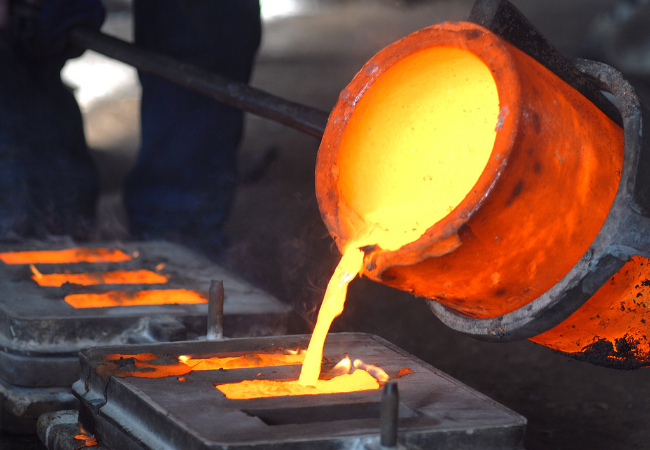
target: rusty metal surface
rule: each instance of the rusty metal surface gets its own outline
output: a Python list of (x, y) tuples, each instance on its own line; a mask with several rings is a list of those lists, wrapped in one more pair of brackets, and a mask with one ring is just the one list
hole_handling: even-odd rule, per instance
[(595, 81), (598, 88), (611, 93), (615, 98), (623, 118), (625, 139), (625, 153), (620, 185), (614, 203), (600, 232), (587, 252), (568, 274), (551, 289), (529, 304), (513, 312), (491, 319), (477, 319), (459, 314), (435, 302), (428, 302), (432, 310), (447, 326), (482, 339), (494, 341), (509, 341), (533, 337), (546, 331), (563, 321), (579, 308), (633, 255), (650, 256), (650, 221), (647, 216), (650, 211), (648, 197), (650, 182), (645, 174), (648, 165), (650, 144), (648, 134), (643, 132), (643, 123), (650, 123), (650, 114), (646, 107), (642, 105), (633, 88), (618, 71), (604, 64), (580, 59), (576, 67)]
[[(244, 379), (296, 379), (301, 366), (289, 366), (190, 372), (179, 382), (175, 376), (158, 379), (101, 377), (93, 369), (104, 354), (148, 352), (171, 355), (189, 355), (260, 351), (276, 347), (291, 348), (307, 346), (309, 336), (284, 336), (211, 342), (192, 342), (89, 349), (81, 352), (82, 369), (81, 378), (72, 388), (82, 403), (79, 419), (84, 427), (99, 436), (99, 440), (112, 449), (145, 449), (164, 448), (185, 450), (239, 448), (244, 449), (359, 448), (379, 443), (379, 416), (381, 390), (340, 394), (236, 400), (228, 400), (214, 387), (215, 383), (235, 382)], [(398, 442), (408, 448), (520, 449), (526, 424), (524, 418), (377, 337), (364, 334), (344, 333), (329, 335), (323, 355), (333, 361), (341, 359), (347, 354), (383, 368), (393, 377), (403, 367), (409, 367), (414, 373), (398, 379), (400, 393)]]

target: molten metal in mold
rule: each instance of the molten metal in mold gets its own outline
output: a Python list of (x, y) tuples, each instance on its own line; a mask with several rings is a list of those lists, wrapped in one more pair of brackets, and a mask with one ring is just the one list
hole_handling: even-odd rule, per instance
[(303, 385), (298, 381), (246, 380), (241, 382), (218, 385), (214, 386), (229, 399), (243, 399), (291, 396), (313, 395), (354, 392), (378, 389), (380, 385), (375, 378), (364, 370), (356, 370), (351, 374), (340, 375), (328, 380), (317, 380), (315, 386)]
[(78, 263), (85, 262), (90, 263), (113, 262), (120, 262), (132, 260), (131, 256), (118, 249), (96, 248), (72, 248), (71, 249), (40, 251), (28, 251), (8, 252), (0, 253), (0, 260), (7, 264), (13, 265), (18, 264), (59, 264)]
[[(83, 425), (100, 434), (102, 443), (111, 448), (124, 448), (126, 443), (135, 442), (144, 448), (158, 448), (161, 441), (176, 450), (187, 449), (190, 442), (196, 450), (206, 450), (218, 447), (281, 450), (288, 446), (313, 449), (356, 448), (370, 442), (379, 443), (380, 389), (362, 390), (340, 394), (304, 395), (283, 395), (272, 398), (253, 398), (238, 400), (228, 398), (214, 386), (261, 379), (277, 381), (296, 380), (300, 367), (293, 366), (201, 371), (194, 371), (183, 376), (154, 379), (107, 376), (97, 370), (107, 362), (104, 356), (108, 353), (122, 354), (145, 352), (161, 355), (190, 356), (197, 359), (267, 353), (286, 353), (279, 348), (306, 348), (309, 336), (283, 336), (276, 337), (183, 342), (137, 346), (135, 352), (126, 346), (88, 349), (80, 352), (82, 379), (74, 383), (73, 390), (81, 403), (79, 419)], [(326, 364), (325, 375), (330, 376), (329, 365), (349, 354), (370, 364), (385, 367), (388, 373), (395, 375), (404, 367), (410, 367), (413, 373), (400, 378), (399, 432), (404, 442), (417, 442), (420, 448), (485, 448), (486, 438), (496, 449), (520, 449), (525, 425), (524, 419), (376, 336), (351, 333), (329, 335), (325, 346)], [(358, 369), (351, 378), (368, 376)], [(297, 387), (313, 392), (314, 388)]]
[[(305, 354), (265, 353), (248, 354), (230, 357), (215, 357), (205, 358), (182, 355), (178, 357), (142, 353), (133, 355), (111, 354), (102, 357), (106, 362), (96, 367), (97, 372), (103, 376), (147, 378), (162, 378), (172, 376), (180, 377), (194, 371), (226, 370), (256, 367), (269, 367), (301, 364)], [(384, 371), (374, 365), (366, 365), (360, 360), (354, 360), (355, 371), (347, 357), (334, 367), (334, 377), (326, 380), (317, 380), (314, 386), (306, 386), (295, 380), (280, 381), (266, 380), (244, 380), (240, 382), (214, 385), (230, 399), (264, 398), (268, 397), (310, 395), (354, 392), (379, 388), (379, 382), (386, 382), (389, 378)]]
[(168, 279), (163, 275), (147, 270), (128, 271), (122, 270), (107, 272), (75, 273), (66, 273), (44, 274), (38, 272), (34, 267), (32, 278), (35, 281), (41, 286), (61, 286), (66, 283), (70, 283), (87, 286), (91, 285), (112, 284), (162, 284), (167, 283)]
[(261, 367), (302, 364), (305, 356), (304, 353), (293, 354), (261, 353), (259, 354), (247, 354), (242, 356), (230, 357), (195, 358), (183, 355), (179, 357), (179, 361), (187, 365), (194, 371), (199, 371), (225, 369), (247, 368), (252, 367)]
[(88, 308), (123, 307), (127, 306), (148, 305), (193, 304), (208, 303), (207, 294), (198, 292), (193, 290), (179, 289), (172, 289), (168, 290), (128, 291), (111, 291), (100, 293), (72, 294), (64, 297), (65, 302), (77, 309)]
[(275, 353), (253, 353), (236, 356), (202, 358), (182, 355), (177, 358), (149, 353), (133, 354), (134, 355), (110, 354), (102, 358), (108, 362), (101, 370), (116, 376), (121, 377), (159, 378), (163, 377), (184, 375), (192, 371), (226, 370), (256, 367), (266, 367), (301, 364), (304, 358), (304, 353), (295, 352), (295, 354)]

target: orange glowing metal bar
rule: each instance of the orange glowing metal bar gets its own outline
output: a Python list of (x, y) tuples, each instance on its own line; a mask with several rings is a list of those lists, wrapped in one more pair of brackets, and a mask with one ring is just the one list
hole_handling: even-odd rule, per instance
[(237, 357), (216, 357), (204, 359), (198, 358), (179, 357), (179, 360), (190, 367), (194, 371), (200, 371), (257, 367), (262, 367), (292, 365), (302, 364), (305, 354), (288, 355), (282, 354), (249, 354)]
[(123, 271), (101, 272), (70, 274), (46, 274), (36, 273), (31, 277), (41, 286), (61, 286), (66, 283), (69, 283), (88, 286), (90, 285), (111, 284), (162, 284), (167, 283), (168, 279), (164, 276), (148, 270), (139, 270), (137, 271)]
[(94, 248), (73, 248), (64, 250), (8, 252), (0, 253), (0, 260), (7, 264), (13, 265), (20, 264), (61, 264), (86, 262), (90, 263), (111, 262), (121, 262), (130, 260), (133, 258), (118, 249)]
[(198, 291), (179, 289), (171, 290), (129, 291), (111, 291), (102, 293), (82, 294), (74, 294), (66, 296), (64, 300), (76, 309), (112, 307), (118, 306), (122, 307), (126, 306), (147, 305), (184, 304), (193, 304), (208, 303), (207, 294), (196, 292)]
[(214, 386), (230, 399), (244, 399), (289, 396), (315, 395), (356, 392), (367, 390), (374, 390), (379, 388), (379, 382), (368, 373), (362, 370), (356, 370), (351, 374), (340, 375), (329, 380), (318, 380), (315, 386), (305, 386), (296, 381), (247, 380), (237, 383), (222, 384)]

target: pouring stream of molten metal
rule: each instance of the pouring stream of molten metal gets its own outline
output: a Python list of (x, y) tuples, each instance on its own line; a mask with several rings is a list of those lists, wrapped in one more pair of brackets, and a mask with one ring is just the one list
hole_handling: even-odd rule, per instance
[(345, 246), (342, 258), (329, 283), (305, 359), (299, 381), (303, 385), (315, 385), (319, 375), (324, 342), (331, 323), (343, 310), (348, 283), (363, 269), (363, 252), (358, 248), (373, 244), (384, 250), (396, 250), (418, 239), (432, 226), (456, 207), (473, 187), (487, 164), (493, 147), (499, 123), (499, 98), (495, 82), (489, 69), (477, 56), (458, 48), (443, 47), (423, 50), (405, 58), (390, 67), (371, 85), (355, 107), (356, 120), (350, 120), (341, 137), (336, 170), (342, 197), (360, 220), (354, 236)]
[(343, 255), (334, 273), (329, 282), (318, 316), (317, 322), (310, 341), (299, 379), (299, 384), (305, 386), (315, 386), (320, 374), (322, 356), (325, 339), (333, 320), (343, 312), (348, 284), (362, 269), (364, 253), (353, 244)]

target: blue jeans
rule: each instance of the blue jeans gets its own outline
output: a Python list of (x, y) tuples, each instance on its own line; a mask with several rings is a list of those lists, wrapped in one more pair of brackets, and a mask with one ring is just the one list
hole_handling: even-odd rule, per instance
[[(142, 146), (136, 166), (126, 179), (125, 197), (132, 233), (139, 238), (170, 238), (175, 240), (204, 241), (218, 246), (221, 237), (219, 230), (227, 216), (235, 194), (237, 176), (236, 151), (243, 133), (243, 112), (149, 75), (140, 72), (142, 87)], [(248, 82), (261, 36), (260, 12), (258, 0), (134, 0), (136, 45), (166, 54), (241, 82)]]
[(44, 237), (48, 234), (66, 234), (78, 239), (89, 238), (98, 190), (97, 175), (85, 142), (80, 111), (72, 94), (61, 82), (59, 74), (65, 58), (37, 58), (10, 45), (0, 35), (0, 239), (10, 239), (14, 236), (29, 236)]

